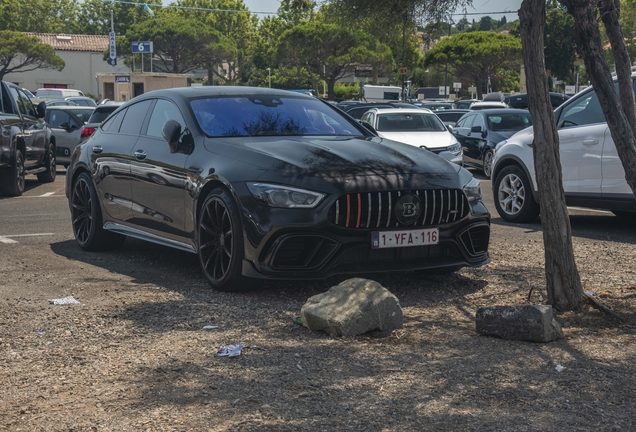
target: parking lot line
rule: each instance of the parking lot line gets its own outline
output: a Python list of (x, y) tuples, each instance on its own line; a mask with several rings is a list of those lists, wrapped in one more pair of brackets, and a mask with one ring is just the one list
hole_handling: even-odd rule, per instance
[(38, 233), (34, 234), (22, 234), (10, 235), (0, 236), (0, 243), (9, 244), (19, 243), (15, 240), (13, 240), (9, 237), (24, 237), (39, 236), (43, 236), (52, 235), (55, 233)]

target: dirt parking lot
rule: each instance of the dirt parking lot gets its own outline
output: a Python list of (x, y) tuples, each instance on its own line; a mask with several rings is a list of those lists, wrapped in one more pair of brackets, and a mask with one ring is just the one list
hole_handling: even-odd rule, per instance
[[(404, 328), (389, 334), (373, 333), (358, 337), (334, 338), (292, 323), (307, 298), (341, 282), (346, 276), (318, 282), (268, 282), (262, 290), (245, 294), (225, 294), (209, 290), (201, 275), (194, 255), (128, 239), (121, 252), (85, 253), (74, 242), (68, 225), (48, 236), (22, 237), (15, 243), (0, 243), (0, 370), (0, 430), (22, 431), (331, 431), (335, 430), (388, 431), (424, 430), (475, 431), (635, 430), (636, 358), (636, 285), (635, 226), (606, 213), (572, 215), (575, 248), (584, 289), (628, 320), (622, 323), (590, 307), (557, 315), (567, 339), (545, 344), (504, 340), (476, 335), (474, 318), (480, 306), (524, 304), (532, 287), (531, 303), (545, 303), (541, 225), (516, 226), (493, 219), (491, 245), (492, 263), (479, 269), (462, 269), (455, 275), (424, 277), (410, 273), (373, 276), (399, 298), (404, 311)], [(238, 358), (217, 357), (219, 346), (237, 343), (246, 346)], [(47, 300), (73, 295), (80, 305), (51, 305)], [(46, 212), (67, 205), (60, 197)], [(6, 216), (9, 201), (0, 199), (0, 208)], [(206, 324), (219, 327), (204, 331)]]

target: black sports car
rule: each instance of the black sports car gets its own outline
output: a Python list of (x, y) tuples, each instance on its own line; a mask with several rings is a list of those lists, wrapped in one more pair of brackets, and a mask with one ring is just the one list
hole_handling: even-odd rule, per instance
[(96, 250), (121, 246), (126, 235), (198, 254), (204, 274), (213, 288), (230, 292), (253, 288), (262, 279), (319, 279), (338, 274), (416, 270), (453, 271), (465, 266), (478, 266), (488, 263), (490, 216), (481, 199), (481, 187), (468, 171), (425, 150), (379, 138), (330, 105), (315, 98), (292, 92), (248, 87), (199, 87), (151, 91), (126, 103), (105, 120), (92, 137), (75, 150), (65, 183), (75, 237), (84, 250)]

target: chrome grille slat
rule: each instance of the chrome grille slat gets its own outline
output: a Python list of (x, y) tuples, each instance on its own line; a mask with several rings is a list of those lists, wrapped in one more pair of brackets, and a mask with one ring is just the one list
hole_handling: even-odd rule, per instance
[(391, 201), (392, 193), (390, 192), (388, 192), (388, 215), (386, 227), (389, 227), (390, 222), (391, 218), (392, 208), (392, 199)]
[(380, 225), (380, 223), (382, 211), (382, 193), (380, 192), (378, 192), (379, 203), (378, 206), (378, 217), (376, 227), (377, 229)]
[(370, 227), (371, 216), (372, 204), (371, 197), (371, 193), (368, 193), (368, 210), (367, 208), (368, 216), (366, 226), (367, 228)]
[[(469, 209), (466, 196), (461, 189), (430, 189), (410, 190), (406, 189), (390, 191), (377, 192), (377, 199), (374, 195), (376, 192), (365, 192), (345, 194), (339, 197), (335, 202), (328, 217), (331, 223), (344, 228), (353, 229), (404, 228), (418, 226), (432, 226), (457, 222), (467, 216)], [(396, 210), (395, 205), (400, 198), (410, 194), (417, 195), (420, 199), (421, 205), (420, 209), (422, 214), (415, 225), (403, 225), (394, 216)], [(377, 219), (373, 214), (377, 211)], [(376, 219), (373, 226), (373, 219)]]

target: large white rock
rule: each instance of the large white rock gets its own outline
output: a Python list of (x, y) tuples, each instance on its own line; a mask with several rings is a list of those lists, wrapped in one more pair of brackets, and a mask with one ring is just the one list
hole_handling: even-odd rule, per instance
[(313, 296), (307, 300), (301, 309), (302, 323), (311, 330), (322, 330), (333, 336), (350, 336), (362, 334), (374, 330), (389, 331), (403, 327), (403, 314), (399, 301), (396, 296), (377, 282), (371, 280), (359, 278), (353, 278), (344, 281), (327, 292)]

